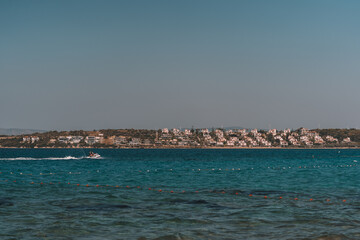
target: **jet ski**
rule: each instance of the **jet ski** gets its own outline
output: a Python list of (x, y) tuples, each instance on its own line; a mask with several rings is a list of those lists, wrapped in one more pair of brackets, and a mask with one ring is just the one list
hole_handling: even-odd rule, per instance
[(97, 153), (92, 152), (91, 151), (87, 157), (88, 158), (92, 159), (96, 159), (101, 158), (101, 155)]

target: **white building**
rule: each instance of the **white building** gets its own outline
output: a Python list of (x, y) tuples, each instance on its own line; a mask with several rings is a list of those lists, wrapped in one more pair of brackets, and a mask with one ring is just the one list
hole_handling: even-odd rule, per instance
[(86, 136), (85, 140), (85, 144), (86, 143), (90, 145), (97, 143), (100, 143), (101, 139), (101, 137), (97, 136)]
[(217, 130), (216, 128), (215, 133), (217, 137), (221, 137), (225, 134), (224, 133), (222, 130), (218, 129)]
[(283, 132), (286, 134), (290, 134), (291, 132), (291, 131), (288, 127), (286, 130), (285, 128)]
[(247, 134), (246, 129), (238, 129), (237, 132), (242, 135), (246, 135)]
[(226, 142), (226, 145), (229, 146), (234, 146), (235, 145), (234, 141), (230, 141), (230, 140)]
[(321, 136), (317, 135), (315, 135), (314, 139), (314, 143), (317, 144), (324, 144), (325, 142), (322, 138)]
[(303, 142), (309, 141), (309, 138), (306, 136), (300, 136), (300, 141)]
[(83, 140), (83, 136), (68, 136), (65, 138), (67, 138), (69, 143), (72, 144), (78, 144)]
[(275, 129), (270, 129), (268, 132), (268, 134), (272, 134), (274, 137), (277, 133), (277, 130)]
[(294, 136), (290, 135), (288, 138), (289, 141), (291, 145), (297, 146), (301, 145), (300, 144), (296, 138)]
[(326, 141), (330, 142), (334, 142), (338, 143), (338, 139), (328, 135), (328, 136), (325, 137)]
[(230, 135), (234, 133), (233, 130), (229, 129), (231, 130), (227, 130), (226, 133), (226, 134)]
[(187, 129), (185, 129), (184, 132), (185, 135), (192, 135), (192, 134), (191, 130)]
[(251, 132), (252, 134), (257, 135), (258, 131), (257, 129), (255, 129), (251, 130)]
[(23, 137), (23, 142), (33, 143), (39, 141), (40, 139), (40, 138), (36, 136), (33, 136), (29, 137)]
[(239, 141), (239, 138), (237, 137), (230, 137), (230, 141), (237, 142)]
[(174, 135), (179, 135), (180, 134), (180, 130), (175, 128), (174, 129), (173, 127), (172, 132)]
[(242, 147), (247, 147), (247, 143), (243, 140), (242, 140), (240, 141), (239, 142), (239, 146)]
[(58, 139), (59, 142), (62, 143), (66, 143), (66, 145), (69, 141), (69, 137), (68, 139), (66, 136), (59, 136)]
[(141, 144), (141, 139), (139, 138), (132, 138), (130, 142), (129, 141), (129, 145), (134, 146), (142, 145)]
[(216, 142), (216, 146), (224, 146), (224, 143), (222, 142), (218, 142), (220, 141)]
[(304, 135), (308, 133), (309, 131), (309, 129), (305, 128), (300, 128), (300, 135)]
[(283, 138), (279, 135), (277, 135), (273, 138), (277, 140), (283, 141)]
[(127, 144), (128, 142), (125, 136), (118, 136), (114, 138), (114, 144), (119, 145)]
[(36, 136), (32, 136), (28, 137), (30, 136), (27, 136), (23, 137), (23, 142), (34, 143), (40, 140), (40, 138)]
[(209, 134), (209, 130), (207, 129), (201, 129), (201, 134), (202, 132), (204, 136), (205, 135)]

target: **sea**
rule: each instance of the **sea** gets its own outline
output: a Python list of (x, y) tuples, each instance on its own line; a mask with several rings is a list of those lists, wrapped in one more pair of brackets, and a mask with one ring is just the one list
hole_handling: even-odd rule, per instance
[[(138, 240), (213, 239), (360, 239), (360, 149), (167, 149), (0, 149), (0, 239), (133, 239)], [(96, 159), (86, 158), (90, 150), (100, 154), (102, 158)]]

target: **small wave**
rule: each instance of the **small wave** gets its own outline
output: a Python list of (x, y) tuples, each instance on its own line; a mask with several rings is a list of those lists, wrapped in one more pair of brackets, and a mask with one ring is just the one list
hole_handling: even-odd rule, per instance
[(65, 157), (53, 157), (41, 158), (25, 157), (8, 158), (0, 158), (0, 160), (77, 160), (86, 158), (84, 157), (79, 157), (67, 156)]
[(104, 159), (104, 157), (96, 157), (96, 158), (85, 156), (87, 157), (79, 158), (82, 159), (88, 159), (97, 160)]

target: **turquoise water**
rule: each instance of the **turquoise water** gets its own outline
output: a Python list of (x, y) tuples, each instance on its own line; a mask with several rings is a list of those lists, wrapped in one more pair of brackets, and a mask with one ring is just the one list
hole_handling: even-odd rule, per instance
[(101, 154), (102, 159), (85, 159), (85, 151), (77, 149), (0, 149), (0, 239), (347, 239), (360, 239), (360, 181), (359, 172), (360, 150), (341, 149), (321, 150), (203, 150), (199, 149), (187, 150), (166, 150), (162, 149), (146, 150), (118, 150), (102, 149), (92, 150)]

